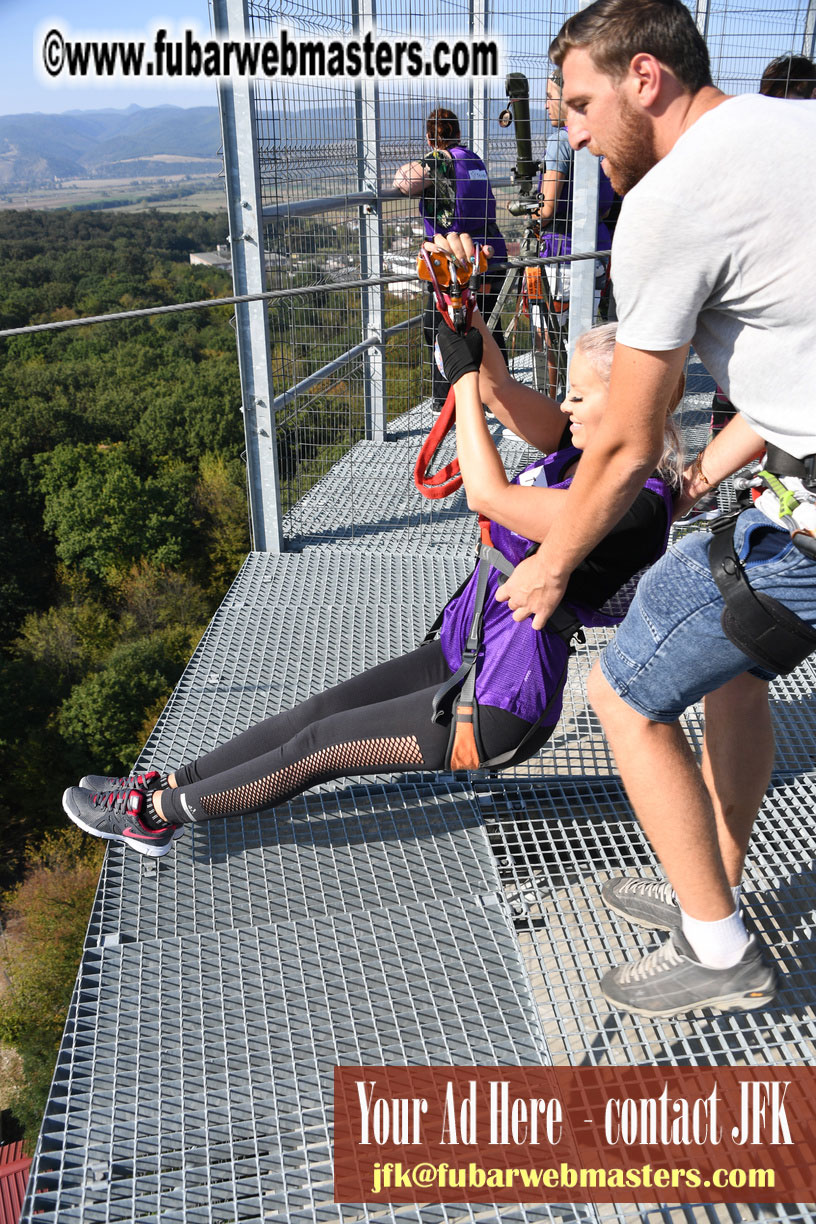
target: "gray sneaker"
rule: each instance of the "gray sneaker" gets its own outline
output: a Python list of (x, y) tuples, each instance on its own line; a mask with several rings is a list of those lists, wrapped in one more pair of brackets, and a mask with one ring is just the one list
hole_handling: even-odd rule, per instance
[(735, 966), (725, 969), (712, 969), (700, 963), (682, 932), (676, 932), (658, 948), (632, 963), (614, 968), (605, 974), (601, 981), (601, 989), (605, 998), (617, 1009), (653, 1017), (667, 1017), (692, 1011), (702, 1007), (715, 1007), (722, 1011), (759, 1008), (770, 1004), (775, 994), (776, 975), (773, 967), (765, 962), (755, 937), (751, 936), (742, 958)]
[(670, 882), (634, 877), (617, 876), (607, 881), (601, 886), (601, 897), (609, 909), (636, 925), (650, 929), (678, 932), (682, 929), (681, 912)]

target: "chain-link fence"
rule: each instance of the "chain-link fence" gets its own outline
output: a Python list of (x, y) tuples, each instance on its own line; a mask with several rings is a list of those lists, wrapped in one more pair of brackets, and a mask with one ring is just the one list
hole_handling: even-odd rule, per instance
[[(500, 127), (499, 116), (508, 105), (504, 75), (485, 79), (426, 76), (409, 80), (265, 80), (254, 83), (251, 149), (237, 139), (237, 157), (255, 161), (268, 287), (319, 286), (321, 291), (270, 306), (268, 346), (273, 403), (272, 424), (280, 485), (284, 546), (299, 534), (298, 502), (348, 449), (363, 438), (381, 438), (422, 405), (426, 413), (409, 421), (415, 432), (430, 425), (431, 355), (420, 325), (425, 296), (415, 278), (415, 256), (424, 232), (418, 199), (402, 195), (392, 187), (397, 168), (427, 156), (426, 118), (437, 106), (451, 109), (461, 121), (461, 143), (482, 157), (497, 200), (497, 221), (512, 257), (537, 251), (529, 215), (507, 212), (524, 186), (513, 179), (520, 125)], [(575, 5), (522, 0), (508, 8), (474, 0), (443, 0), (420, 9), (404, 0), (302, 4), (244, 0), (241, 18), (251, 36), (267, 38), (282, 24), (295, 37), (326, 47), (332, 39), (350, 37), (373, 21), (380, 36), (437, 39), (477, 36), (501, 40), (507, 73), (522, 73), (528, 84), (532, 160), (541, 163), (551, 126), (546, 107), (549, 42)], [(814, 2), (735, 4), (727, 0), (698, 0), (691, 8), (709, 43), (715, 82), (730, 93), (756, 91), (764, 65), (775, 55), (812, 50)], [(503, 316), (511, 360), (541, 344), (547, 327), (530, 319), (529, 299), (519, 276), (507, 296)], [(390, 274), (411, 279), (345, 289), (344, 282), (375, 281)], [(241, 0), (220, 0), (237, 12)]]

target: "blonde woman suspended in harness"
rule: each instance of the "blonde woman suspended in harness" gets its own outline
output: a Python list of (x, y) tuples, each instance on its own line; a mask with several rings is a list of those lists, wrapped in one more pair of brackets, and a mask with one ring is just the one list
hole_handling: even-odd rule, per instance
[[(439, 637), (263, 721), (198, 759), (181, 764), (166, 777), (155, 769), (119, 778), (89, 774), (64, 793), (64, 809), (75, 824), (96, 837), (125, 843), (146, 856), (164, 856), (188, 823), (238, 816), (273, 808), (321, 782), (352, 775), (468, 767), (488, 762), (514, 764), (534, 754), (550, 737), (559, 718), (569, 645), (556, 630), (533, 631), (530, 620), (517, 624), (507, 606), (492, 597), (502, 573), (489, 567), (481, 640), (475, 652), (475, 697), (479, 713), (472, 742), (477, 757), (463, 763), (457, 756), (456, 676), (469, 645), (478, 573), (444, 607)], [(497, 346), (476, 311), (472, 330), (460, 336), (443, 324), (444, 367), (456, 393), (458, 453), (469, 505), (489, 516), (493, 546), (511, 567), (543, 538), (606, 407), (615, 326), (592, 330), (581, 338), (571, 369), (571, 389), (562, 405), (512, 380)], [(648, 481), (628, 513), (574, 574), (567, 590), (568, 605), (577, 622), (591, 625), (621, 618), (599, 612), (607, 598), (665, 549), (671, 512), (671, 473), (676, 470), (669, 417), (675, 399), (667, 406), (667, 461)], [(485, 422), (483, 404), (542, 453), (539, 459), (509, 480)]]

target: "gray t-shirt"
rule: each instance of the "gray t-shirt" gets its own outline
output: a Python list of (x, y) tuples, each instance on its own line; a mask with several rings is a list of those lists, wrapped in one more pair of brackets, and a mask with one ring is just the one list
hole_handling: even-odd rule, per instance
[(618, 342), (633, 348), (665, 352), (691, 342), (701, 359), (750, 425), (765, 439), (798, 457), (816, 452), (816, 102), (780, 100), (750, 94), (730, 99), (700, 117), (680, 138), (672, 149), (625, 198), (613, 242), (612, 273), (619, 318)]

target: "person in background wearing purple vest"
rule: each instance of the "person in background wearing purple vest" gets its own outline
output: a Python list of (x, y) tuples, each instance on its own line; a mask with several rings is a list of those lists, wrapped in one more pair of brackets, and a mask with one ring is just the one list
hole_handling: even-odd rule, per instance
[[(232, 740), (176, 770), (165, 781), (156, 769), (119, 779), (89, 774), (65, 792), (62, 803), (70, 819), (89, 834), (128, 845), (151, 858), (166, 855), (185, 824), (269, 810), (321, 782), (349, 776), (449, 768), (452, 719), (433, 720), (434, 699), (460, 668), (475, 601), (476, 573), (446, 604), (439, 637), (259, 723)], [(477, 311), (474, 326), (464, 338), (445, 328), (440, 345), (457, 400), (457, 447), (469, 505), (491, 518), (493, 545), (514, 565), (542, 538), (570, 484), (585, 446), (598, 428), (606, 408), (615, 332), (614, 324), (583, 334), (572, 361), (570, 394), (563, 405), (514, 381)], [(493, 598), (500, 573), (491, 565), (476, 675), (479, 760), (505, 755), (507, 768), (535, 754), (549, 738), (559, 717), (568, 655), (567, 642), (552, 630), (534, 631), (529, 621), (516, 623), (507, 605)], [(679, 458), (669, 415), (682, 395), (682, 382), (666, 407), (666, 449), (657, 472), (647, 480), (628, 512), (574, 573), (566, 595), (579, 622), (597, 624), (620, 620), (620, 613), (601, 611), (606, 600), (665, 549)], [(542, 454), (513, 480), (508, 479), (484, 416), (483, 403)]]
[[(544, 257), (570, 255), (573, 205), (573, 168), (574, 154), (568, 139), (562, 99), (563, 79), (559, 70), (555, 70), (547, 81), (546, 107), (552, 130), (546, 145), (543, 172), (539, 181), (540, 205), (536, 213), (541, 225), (539, 256)], [(569, 312), (571, 268), (568, 263), (552, 264), (543, 270), (547, 278), (554, 311), (562, 330), (567, 327)], [(599, 192), (596, 249), (607, 251), (611, 245), (611, 236), (604, 220), (613, 203), (614, 193), (611, 182), (598, 166)], [(541, 275), (538, 269), (529, 269), (527, 279), (528, 295), (533, 322), (540, 336), (544, 329), (543, 311), (535, 303), (535, 277)], [(596, 316), (606, 271), (606, 260), (596, 262), (595, 312)], [(558, 373), (550, 360), (550, 393), (555, 395)]]
[[(478, 155), (461, 144), (460, 122), (454, 112), (438, 107), (427, 117), (426, 140), (430, 151), (423, 159), (403, 164), (396, 173), (393, 186), (409, 196), (418, 196), (427, 239), (432, 239), (435, 234), (469, 233), (475, 243), (492, 245), (493, 254), (477, 299), (483, 318), (488, 318), (495, 304), (502, 282), (502, 273), (497, 269), (506, 259), (506, 245), (496, 223), (496, 203), (484, 163)], [(423, 317), (423, 332), (432, 352), (440, 320), (432, 292), (429, 287)], [(448, 382), (432, 361), (432, 397), (434, 410), (439, 411), (444, 404), (449, 388)], [(506, 350), (501, 326), (498, 322), (492, 333), (506, 362)]]

